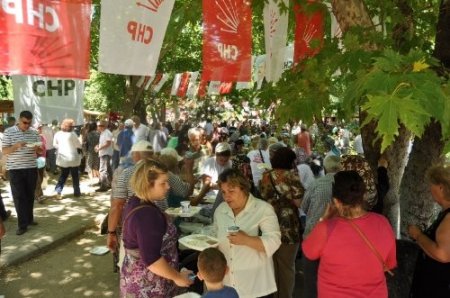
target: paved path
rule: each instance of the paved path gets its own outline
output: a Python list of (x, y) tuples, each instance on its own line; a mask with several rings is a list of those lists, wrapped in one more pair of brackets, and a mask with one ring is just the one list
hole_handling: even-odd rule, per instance
[(63, 200), (57, 200), (51, 197), (57, 177), (52, 175), (48, 180), (48, 185), (44, 191), (49, 198), (45, 200), (43, 204), (35, 203), (34, 215), (38, 226), (30, 226), (28, 230), (25, 234), (18, 236), (15, 234), (17, 227), (17, 219), (10, 191), (9, 183), (2, 183), (2, 196), (7, 209), (12, 211), (11, 217), (5, 222), (6, 234), (2, 240), (2, 249), (0, 257), (0, 268), (17, 264), (46, 251), (71, 239), (83, 233), (86, 229), (91, 228), (96, 225), (96, 219), (107, 213), (110, 205), (109, 200), (110, 192), (104, 193), (95, 193), (95, 187), (91, 187), (87, 179), (82, 179), (80, 187), (83, 195), (77, 199), (73, 195), (73, 189), (69, 180), (63, 191)]

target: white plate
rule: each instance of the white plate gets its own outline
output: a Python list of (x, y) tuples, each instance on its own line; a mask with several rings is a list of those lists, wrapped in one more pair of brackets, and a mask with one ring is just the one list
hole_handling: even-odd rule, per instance
[(189, 211), (190, 212), (187, 212), (183, 213), (181, 207), (175, 208), (169, 208), (165, 210), (165, 213), (171, 216), (184, 217), (191, 217), (197, 214), (201, 209), (201, 207), (197, 206), (190, 206)]
[(202, 251), (207, 248), (212, 247), (217, 247), (218, 245), (218, 239), (207, 235), (196, 234), (192, 234), (181, 238), (178, 240), (180, 244), (188, 248), (200, 251)]
[(26, 147), (29, 147), (42, 146), (42, 142), (36, 142), (34, 143), (28, 143), (27, 142)]
[(97, 246), (93, 248), (90, 251), (91, 254), (98, 255), (104, 255), (108, 253), (109, 251), (108, 247), (104, 246)]
[(261, 170), (266, 169), (271, 169), (271, 165), (270, 164), (262, 163), (258, 163), (257, 166), (257, 168)]
[(204, 202), (210, 204), (214, 204), (216, 200), (216, 197), (214, 196), (207, 196), (204, 198)]

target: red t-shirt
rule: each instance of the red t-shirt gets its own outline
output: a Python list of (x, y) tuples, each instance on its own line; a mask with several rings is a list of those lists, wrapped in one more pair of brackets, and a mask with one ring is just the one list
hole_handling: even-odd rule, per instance
[(303, 148), (307, 156), (310, 156), (311, 154), (311, 143), (310, 134), (306, 131), (302, 132), (301, 131), (298, 135), (297, 140), (298, 147)]
[[(387, 287), (383, 268), (381, 262), (354, 228), (342, 218), (334, 218), (326, 221), (319, 222), (308, 237), (302, 244), (303, 252), (308, 259), (315, 260), (320, 258), (320, 262), (318, 274), (318, 297), (345, 297), (372, 297), (377, 298), (388, 297)], [(382, 257), (389, 269), (396, 267), (396, 247), (394, 234), (392, 228), (385, 217), (374, 213), (368, 213), (364, 216), (351, 220), (360, 228)]]

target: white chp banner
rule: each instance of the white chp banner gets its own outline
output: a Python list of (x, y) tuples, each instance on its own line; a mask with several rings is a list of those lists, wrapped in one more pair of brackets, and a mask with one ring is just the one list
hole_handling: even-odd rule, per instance
[(58, 120), (59, 124), (65, 118), (73, 118), (78, 126), (84, 124), (83, 113), (84, 81), (75, 79), (32, 76), (17, 76), (12, 76), (14, 99), (14, 107), (15, 115), (17, 119), (21, 111), (26, 110), (30, 111), (33, 115), (33, 123), (40, 123), (47, 124), (52, 122), (52, 120)]
[(99, 68), (100, 72), (128, 75), (150, 76), (157, 72), (156, 70), (161, 48), (175, 0), (142, 0), (138, 1), (122, 0), (102, 0), (101, 5), (100, 40), (99, 59)]
[[(288, 14), (286, 11), (281, 15), (279, 6), (281, 1), (277, 0), (270, 0), (265, 4), (263, 12), (264, 16), (265, 39), (266, 61), (266, 70), (265, 77), (267, 82), (277, 82), (280, 78), (283, 72), (284, 56), (284, 48), (286, 47), (288, 26)], [(290, 6), (288, 0), (281, 0), (286, 7)]]

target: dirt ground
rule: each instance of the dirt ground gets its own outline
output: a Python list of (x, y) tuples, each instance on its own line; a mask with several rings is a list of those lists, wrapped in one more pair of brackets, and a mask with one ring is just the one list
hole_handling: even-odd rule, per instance
[(90, 250), (97, 246), (104, 246), (106, 242), (105, 236), (99, 235), (97, 230), (88, 230), (82, 235), (67, 243), (17, 266), (7, 268), (0, 272), (0, 297), (10, 298), (31, 297), (119, 297), (118, 274), (113, 272), (111, 253), (100, 256), (90, 254)]

